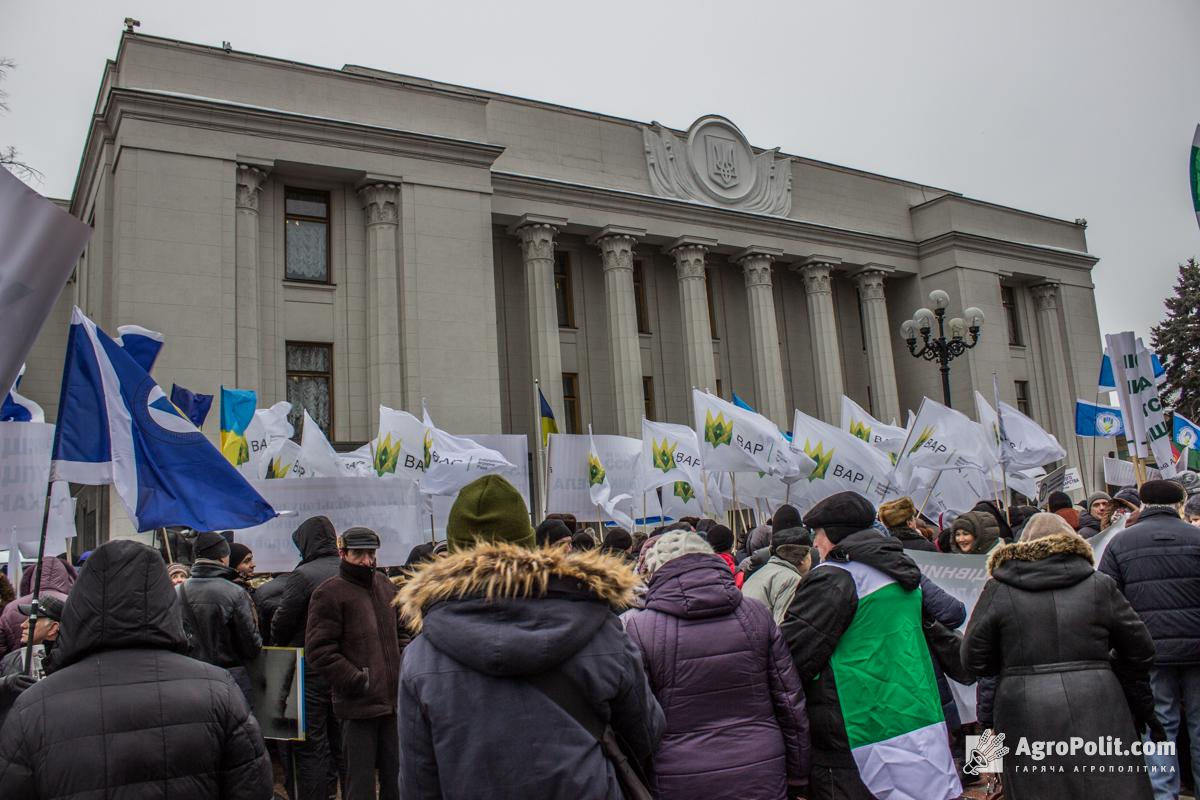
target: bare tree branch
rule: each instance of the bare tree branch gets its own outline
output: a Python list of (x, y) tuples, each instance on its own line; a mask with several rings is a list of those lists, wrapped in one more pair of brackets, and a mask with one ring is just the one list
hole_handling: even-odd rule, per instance
[[(0, 144), (0, 167), (4, 167), (20, 178), (27, 181), (32, 180), (41, 181), (43, 177), (42, 173), (27, 163), (21, 160), (18, 151), (11, 145), (5, 146)], [(0, 83), (6, 78), (9, 71), (16, 66), (15, 61), (6, 57), (0, 57)], [(7, 100), (7, 92), (0, 87), (0, 113), (8, 113), (10, 109)]]

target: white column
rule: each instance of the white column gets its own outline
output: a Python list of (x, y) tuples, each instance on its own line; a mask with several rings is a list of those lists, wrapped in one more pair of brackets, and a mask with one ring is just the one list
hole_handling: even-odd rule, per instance
[(819, 417), (828, 423), (835, 425), (840, 424), (841, 398), (844, 392), (844, 381), (840, 355), (839, 337), (831, 284), (833, 269), (841, 263), (839, 258), (812, 255), (802, 266), (800, 270), (805, 285), (811, 342)]
[(509, 229), (520, 241), (524, 263), (531, 363), (532, 373), (530, 378), (540, 380), (541, 389), (559, 422), (560, 430), (565, 431), (561, 348), (554, 280), (555, 237), (560, 227), (566, 224), (565, 219), (525, 215)]
[(398, 255), (399, 187), (396, 183), (379, 182), (367, 184), (358, 190), (364, 206), (367, 236), (367, 361), (369, 414), (375, 414), (380, 404), (396, 408), (403, 408), (400, 329)]
[(884, 286), (887, 270), (874, 265), (870, 265), (855, 276), (860, 294), (864, 336), (868, 362), (868, 375), (874, 416), (885, 423), (900, 422), (900, 412), (891, 334), (888, 318)]
[(772, 264), (783, 251), (771, 248), (752, 247), (737, 254), (734, 259), (742, 267), (746, 283), (751, 339), (751, 351), (755, 390), (754, 401), (756, 409), (783, 430), (790, 430), (791, 422), (786, 402), (772, 276)]
[(683, 331), (687, 388), (693, 388), (716, 390), (715, 360), (713, 353), (712, 331), (707, 297), (705, 259), (706, 253), (718, 243), (714, 240), (691, 237), (681, 237), (666, 248), (674, 257), (677, 271)]
[(1055, 284), (1044, 284), (1031, 287), (1030, 292), (1035, 304), (1040, 347), (1045, 375), (1040, 384), (1044, 389), (1050, 414), (1047, 427), (1055, 436), (1067, 452), (1067, 461), (1078, 467), (1077, 447), (1075, 447), (1072, 405), (1073, 401), (1068, 392), (1068, 375), (1059, 319), (1059, 286)]
[(633, 268), (633, 252), (639, 237), (645, 234), (645, 230), (608, 226), (590, 240), (600, 249), (605, 281), (605, 298), (608, 321), (609, 343), (609, 358), (612, 373), (616, 434), (634, 437), (641, 437), (641, 423), (645, 408), (642, 384), (642, 362), (638, 328)]
[(261, 392), (259, 321), (260, 315), (258, 286), (259, 280), (259, 207), (260, 191), (266, 180), (267, 171), (261, 167), (239, 164), (237, 168), (235, 236), (235, 312), (236, 382), (238, 387)]

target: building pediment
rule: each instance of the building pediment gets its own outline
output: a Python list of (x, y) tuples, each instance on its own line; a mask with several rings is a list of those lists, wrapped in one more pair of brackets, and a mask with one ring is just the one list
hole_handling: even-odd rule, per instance
[(718, 115), (708, 115), (695, 120), (683, 138), (656, 122), (641, 127), (650, 182), (654, 192), (662, 196), (695, 201), (722, 207), (758, 213), (786, 216), (790, 213), (792, 196), (791, 158), (779, 156), (778, 148), (756, 154), (743, 134), (731, 121)]

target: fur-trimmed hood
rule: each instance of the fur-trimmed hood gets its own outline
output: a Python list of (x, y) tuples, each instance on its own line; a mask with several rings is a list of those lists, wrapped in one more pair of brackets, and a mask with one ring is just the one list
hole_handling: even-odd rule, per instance
[(630, 606), (638, 579), (627, 561), (598, 551), (570, 552), (555, 547), (531, 549), (499, 542), (483, 543), (421, 566), (402, 588), (395, 602), (413, 633), (420, 632), (435, 648), (477, 671), (494, 675), (527, 675), (552, 669), (582, 649), (605, 623), (618, 624), (612, 611)]
[(1007, 544), (996, 549), (988, 559), (988, 574), (1000, 582), (1027, 590), (1038, 591), (1073, 585), (1094, 573), (1094, 554), (1091, 545), (1079, 535), (1073, 533), (1053, 535), (1030, 541)]
[[(448, 600), (479, 598), (489, 600), (538, 598), (577, 588), (612, 606), (623, 609), (631, 604), (638, 580), (628, 561), (596, 551), (565, 551), (560, 548), (528, 548), (498, 542), (480, 544), (474, 547), (422, 565), (405, 584), (395, 601), (405, 621), (414, 632), (421, 631), (425, 612), (436, 603)], [(564, 586), (564, 581), (576, 586)]]

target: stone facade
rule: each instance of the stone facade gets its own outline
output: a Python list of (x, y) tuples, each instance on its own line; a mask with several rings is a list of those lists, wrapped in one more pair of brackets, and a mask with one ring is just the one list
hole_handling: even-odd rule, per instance
[[(374, 434), (378, 403), (417, 410), (424, 397), (439, 424), (458, 433), (527, 433), (535, 429), (535, 377), (566, 429), (569, 406), (598, 433), (636, 434), (644, 410), (665, 421), (688, 422), (692, 385), (739, 394), (786, 428), (796, 407), (836, 423), (843, 391), (887, 422), (941, 391), (937, 369), (910, 357), (897, 329), (936, 287), (949, 292), (952, 311), (974, 304), (988, 315), (980, 345), (952, 367), (953, 405), (972, 411), (975, 388), (990, 394), (994, 371), (1010, 404), (1023, 392), (1032, 416), (1061, 438), (1074, 464), (1085, 458), (1070, 427), (1069, 402), (1091, 395), (1101, 347), (1083, 226), (988, 203), (949, 191), (753, 147), (732, 121), (710, 114), (683, 131), (356, 66), (330, 69), (154, 37), (126, 33), (103, 78), (70, 207), (96, 234), (33, 354), (24, 388), (53, 415), (70, 304), (78, 304), (105, 329), (136, 322), (167, 335), (155, 377), (213, 394), (222, 385), (257, 389), (262, 406), (288, 397), (287, 343), (327, 344), (331, 358), (330, 434), (336, 443), (362, 443)], [(327, 282), (289, 280), (286, 199), (297, 188), (327, 196)], [(215, 412), (205, 430), (216, 437)]]

